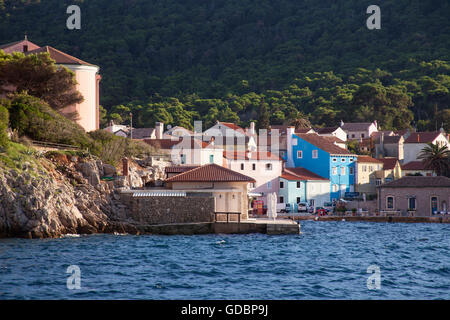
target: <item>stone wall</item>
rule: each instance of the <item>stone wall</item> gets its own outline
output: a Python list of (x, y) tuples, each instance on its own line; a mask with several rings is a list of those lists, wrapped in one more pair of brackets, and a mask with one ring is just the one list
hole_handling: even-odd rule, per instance
[(120, 196), (123, 203), (126, 207), (127, 213), (127, 217), (137, 223), (147, 225), (157, 224), (188, 223), (214, 222), (214, 214), (215, 202), (212, 193), (187, 193), (185, 197), (162, 196), (140, 197), (132, 197), (132, 193), (128, 194), (121, 194)]

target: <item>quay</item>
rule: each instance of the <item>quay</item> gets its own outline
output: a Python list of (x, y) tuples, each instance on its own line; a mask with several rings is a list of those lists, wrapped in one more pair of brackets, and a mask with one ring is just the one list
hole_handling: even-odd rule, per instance
[(311, 220), (316, 221), (342, 221), (344, 220), (350, 222), (378, 222), (401, 223), (450, 223), (450, 216), (434, 216), (436, 217), (417, 216), (413, 217), (409, 216), (358, 216), (346, 215), (336, 216), (338, 215), (330, 216), (324, 216), (310, 215), (308, 216), (293, 215), (289, 216), (283, 216), (278, 218), (291, 220), (300, 222), (301, 221)]
[(276, 219), (276, 220), (260, 218), (256, 218), (254, 219), (242, 220), (239, 222), (234, 221), (226, 222), (219, 221), (213, 222), (178, 223), (163, 224), (145, 225), (139, 227), (140, 232), (144, 234), (173, 235), (187, 235), (210, 234), (242, 234), (259, 233), (273, 235), (300, 234), (300, 223), (289, 219)]

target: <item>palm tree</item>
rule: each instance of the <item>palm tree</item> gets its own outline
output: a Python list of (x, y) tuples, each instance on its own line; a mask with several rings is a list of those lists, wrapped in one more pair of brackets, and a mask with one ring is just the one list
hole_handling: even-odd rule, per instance
[(423, 148), (418, 157), (424, 164), (426, 168), (432, 170), (439, 176), (443, 175), (448, 176), (450, 175), (450, 151), (446, 145), (440, 146), (437, 144), (428, 143), (428, 145)]

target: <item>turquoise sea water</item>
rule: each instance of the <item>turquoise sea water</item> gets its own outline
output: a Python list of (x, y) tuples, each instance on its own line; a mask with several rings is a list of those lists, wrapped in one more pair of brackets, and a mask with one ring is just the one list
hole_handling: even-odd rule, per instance
[[(302, 225), (302, 235), (270, 236), (260, 234), (240, 235), (165, 236), (98, 235), (39, 240), (11, 239), (0, 239), (0, 299), (450, 299), (450, 224), (405, 224), (304, 221)], [(380, 290), (368, 290), (367, 285), (367, 269), (371, 264), (380, 267), (381, 286)], [(76, 265), (80, 268), (81, 290), (68, 290), (66, 281), (71, 275), (65, 272), (70, 265)]]

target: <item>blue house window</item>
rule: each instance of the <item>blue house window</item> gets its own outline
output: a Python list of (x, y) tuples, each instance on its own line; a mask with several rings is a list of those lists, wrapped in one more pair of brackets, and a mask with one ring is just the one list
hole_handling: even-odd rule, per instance
[(297, 158), (300, 159), (302, 158), (303, 153), (300, 149), (300, 151), (297, 151)]
[(209, 161), (211, 164), (214, 163), (214, 155), (210, 155), (209, 160)]
[(332, 169), (332, 173), (333, 175), (337, 175), (337, 167), (333, 167)]
[(318, 157), (318, 150), (313, 150), (312, 153), (312, 157), (313, 159), (317, 159)]
[(346, 168), (345, 167), (341, 167), (341, 175), (345, 175), (346, 173)]

